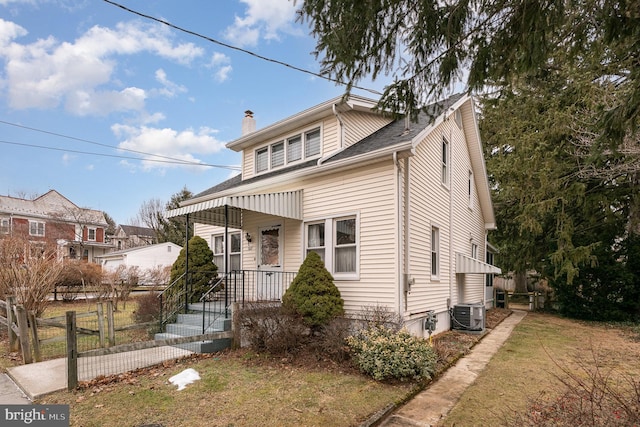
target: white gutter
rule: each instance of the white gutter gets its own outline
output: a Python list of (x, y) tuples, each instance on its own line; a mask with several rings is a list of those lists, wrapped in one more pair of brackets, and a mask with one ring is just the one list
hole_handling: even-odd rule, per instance
[(237, 186), (223, 191), (188, 200), (189, 204), (184, 202), (180, 203), (180, 207), (186, 206), (208, 200), (215, 199), (226, 196), (236, 195), (247, 192), (255, 192), (262, 188), (268, 188), (283, 183), (289, 183), (295, 180), (304, 178), (308, 176), (321, 176), (352, 165), (363, 166), (384, 159), (384, 157), (405, 151), (410, 151), (410, 155), (414, 154), (411, 150), (412, 146), (411, 141), (401, 144), (349, 158), (329, 163), (324, 163), (321, 165), (308, 167), (303, 169), (286, 173), (251, 183)]

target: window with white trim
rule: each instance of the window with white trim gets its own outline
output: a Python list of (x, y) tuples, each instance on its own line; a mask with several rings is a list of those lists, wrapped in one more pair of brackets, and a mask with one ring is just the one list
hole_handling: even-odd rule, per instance
[(37, 236), (41, 237), (45, 236), (45, 224), (44, 222), (36, 221), (31, 221), (30, 219), (29, 224), (29, 235), (33, 236)]
[(256, 151), (255, 159), (256, 165), (256, 171), (261, 172), (265, 171), (269, 169), (269, 147), (265, 147)]
[(431, 275), (434, 279), (439, 277), (440, 269), (439, 263), (440, 259), (440, 235), (438, 227), (432, 226), (431, 233)]
[(90, 241), (95, 241), (96, 239), (96, 228), (88, 228), (87, 231), (87, 240)]
[(256, 173), (260, 173), (296, 162), (303, 160), (307, 160), (321, 155), (321, 134), (320, 127), (306, 132), (295, 135), (288, 138), (260, 148), (255, 151), (255, 165)]
[(471, 246), (471, 258), (476, 259), (478, 259), (478, 245), (474, 243), (472, 243)]
[(323, 260), (328, 271), (332, 273), (336, 279), (356, 279), (359, 271), (359, 264), (358, 260), (359, 252), (358, 220), (356, 215), (332, 218), (321, 221), (310, 222), (305, 224), (305, 245), (306, 253), (317, 252)]
[[(241, 269), (241, 233), (237, 232), (229, 233), (229, 257), (230, 271)], [(213, 261), (216, 265), (220, 273), (224, 273), (225, 260), (224, 259), (225, 252), (224, 235), (214, 235), (212, 238), (212, 245), (214, 258)]]
[(449, 144), (446, 138), (443, 136), (442, 140), (441, 155), (441, 181), (444, 186), (449, 184), (448, 168), (449, 164)]
[(468, 176), (468, 201), (470, 209), (473, 205), (473, 186), (474, 188), (473, 181), (473, 171), (469, 169)]
[(306, 226), (306, 230), (307, 246), (306, 253), (312, 252), (316, 252), (324, 262), (326, 258), (325, 255), (325, 225), (324, 221), (319, 223), (311, 223)]
[(10, 231), (10, 219), (8, 218), (0, 218), (0, 234), (8, 234)]

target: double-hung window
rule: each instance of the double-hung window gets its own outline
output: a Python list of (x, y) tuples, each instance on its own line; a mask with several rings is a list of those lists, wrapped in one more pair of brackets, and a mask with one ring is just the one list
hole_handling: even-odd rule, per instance
[(441, 154), (441, 181), (443, 185), (448, 186), (449, 182), (449, 143), (443, 135), (442, 141)]
[(36, 221), (29, 221), (29, 234), (32, 236), (37, 236), (41, 237), (45, 236), (45, 224), (44, 222)]
[(307, 251), (306, 249), (307, 254), (310, 252), (316, 252), (324, 262), (326, 258), (325, 255), (325, 222), (321, 222), (317, 223), (308, 224), (306, 228), (307, 230)]
[(358, 256), (359, 252), (358, 221), (356, 216), (346, 216), (305, 223), (306, 253), (315, 252), (319, 254), (327, 269), (338, 279), (357, 279), (359, 270)]
[(256, 151), (256, 160), (255, 158), (256, 166), (256, 171), (261, 172), (265, 171), (269, 169), (269, 147), (265, 147)]
[(96, 239), (96, 229), (94, 228), (88, 228), (87, 231), (87, 240), (90, 241), (95, 241)]
[(260, 148), (255, 151), (255, 165), (256, 173), (260, 173), (284, 166), (292, 163), (317, 157), (321, 154), (321, 134), (320, 127), (300, 134), (293, 135), (285, 139)]
[(432, 227), (431, 232), (431, 274), (432, 278), (439, 278), (440, 268), (439, 264), (440, 260), (440, 235), (438, 227)]
[(334, 269), (335, 273), (356, 273), (357, 246), (356, 243), (356, 218), (348, 218), (346, 219), (339, 219), (335, 220), (335, 258)]
[[(241, 253), (241, 233), (233, 232), (235, 233), (229, 233), (229, 271), (237, 270), (241, 268), (241, 261), (240, 257)], [(219, 272), (224, 273), (225, 261), (225, 252), (224, 235), (214, 235), (212, 238), (212, 244), (214, 257), (213, 261), (216, 265)]]
[(8, 234), (10, 231), (10, 219), (8, 218), (0, 218), (0, 234)]

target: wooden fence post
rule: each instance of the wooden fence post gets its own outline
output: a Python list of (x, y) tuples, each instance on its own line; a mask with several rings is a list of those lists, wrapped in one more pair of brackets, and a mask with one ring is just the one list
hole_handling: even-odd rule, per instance
[(100, 348), (104, 348), (105, 346), (105, 341), (104, 318), (104, 314), (103, 303), (98, 301), (97, 306), (97, 317), (99, 337), (99, 342)]
[(232, 310), (232, 329), (233, 333), (232, 344), (232, 349), (239, 349), (241, 346), (241, 333), (240, 310), (240, 304), (237, 302), (233, 302), (231, 306)]
[(116, 345), (115, 334), (114, 314), (113, 301), (107, 301), (107, 315), (108, 335), (109, 345), (112, 346)]
[(12, 326), (15, 322), (14, 308), (16, 305), (16, 296), (7, 296), (7, 317), (8, 329), (9, 345), (9, 349), (12, 353), (18, 350), (18, 337)]
[(67, 389), (72, 390), (76, 389), (78, 385), (78, 371), (77, 360), (78, 356), (76, 335), (76, 315), (75, 311), (66, 311), (66, 323), (67, 369)]
[(36, 362), (40, 362), (42, 359), (41, 355), (40, 344), (37, 327), (37, 321), (34, 313), (29, 311), (28, 316), (29, 322), (32, 334), (33, 342), (34, 356)]
[(20, 347), (22, 351), (23, 358), (24, 364), (29, 364), (33, 362), (31, 351), (30, 341), (29, 336), (29, 330), (26, 311), (22, 305), (15, 306), (15, 311), (19, 332), (19, 337)]

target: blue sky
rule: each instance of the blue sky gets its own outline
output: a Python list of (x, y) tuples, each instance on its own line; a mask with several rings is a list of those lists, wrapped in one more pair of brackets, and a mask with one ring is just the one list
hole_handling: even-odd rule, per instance
[[(165, 202), (185, 186), (195, 194), (236, 174), (232, 169), (198, 165), (239, 166), (240, 156), (223, 145), (239, 137), (244, 110), (254, 111), (258, 129), (343, 93), (343, 86), (204, 40), (126, 11), (102, 0), (0, 0), (0, 195), (33, 197), (54, 188), (81, 207), (104, 210), (120, 224), (129, 224), (143, 202), (154, 198)], [(120, 0), (124, 6), (222, 42), (317, 73), (319, 64), (311, 53), (315, 45), (305, 24), (296, 23), (293, 2), (286, 0), (194, 0), (184, 1), (148, 0), (142, 1)], [(186, 165), (148, 161), (149, 154), (157, 155), (156, 159), (177, 159), (193, 163)], [(387, 80), (363, 83), (359, 85), (381, 91)], [(374, 94), (357, 90), (353, 93), (375, 98)]]

